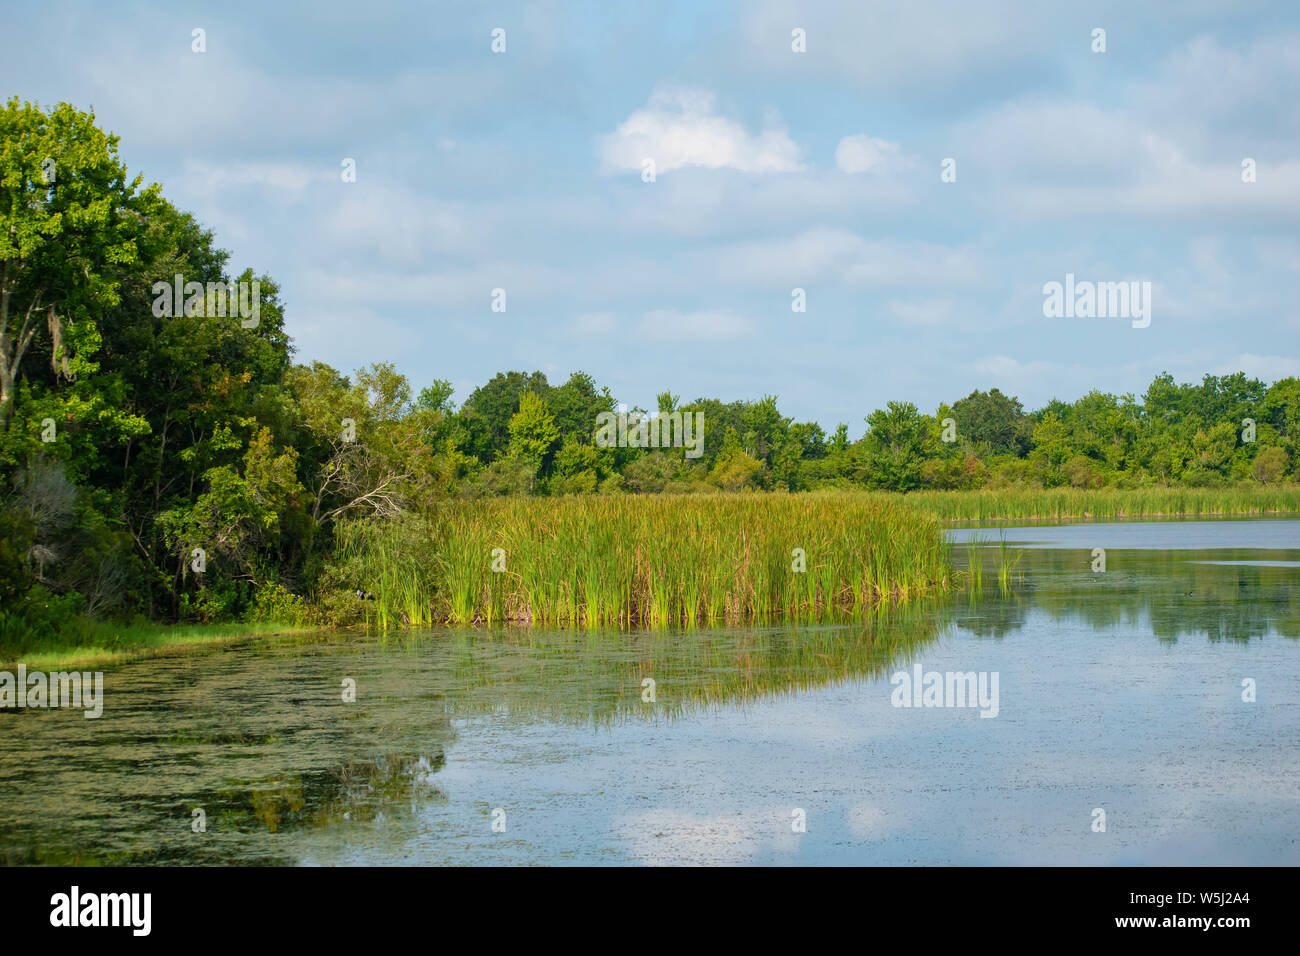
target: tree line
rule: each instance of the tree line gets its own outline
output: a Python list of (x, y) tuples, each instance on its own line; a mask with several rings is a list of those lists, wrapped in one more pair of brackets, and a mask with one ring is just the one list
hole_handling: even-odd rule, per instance
[(975, 391), (925, 414), (912, 403), (893, 401), (865, 416), (854, 438), (845, 422), (829, 434), (815, 422), (797, 422), (779, 412), (777, 396), (728, 403), (708, 397), (685, 403), (669, 392), (659, 394), (655, 410), (633, 408), (627, 416), (700, 413), (705, 426), (702, 452), (694, 458), (681, 448), (637, 447), (632, 426), (626, 448), (602, 448), (591, 439), (597, 414), (617, 408), (613, 395), (580, 371), (555, 388), (542, 373), (503, 372), (475, 390), (459, 409), (450, 402), (450, 384), (441, 380), (419, 394), (415, 407), (439, 413), (430, 437), (435, 453), (457, 477), (447, 491), (467, 495), (768, 490), (798, 491), (854, 487), (903, 492), (923, 489), (960, 490), (1010, 486), (1136, 487), (1176, 483), (1204, 487), (1238, 481), (1278, 482), (1294, 476), (1300, 415), (1300, 380), (1287, 378), (1270, 385), (1241, 373), (1205, 376), (1199, 384), (1179, 384), (1167, 373), (1157, 376), (1141, 398), (1093, 391), (1071, 403), (1057, 399), (1032, 412), (996, 388)]

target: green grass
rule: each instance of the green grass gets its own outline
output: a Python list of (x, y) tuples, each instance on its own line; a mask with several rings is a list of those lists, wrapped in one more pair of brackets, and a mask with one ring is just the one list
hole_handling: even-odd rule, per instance
[(312, 628), (264, 623), (205, 624), (199, 625), (123, 624), (77, 617), (67, 623), (56, 638), (7, 642), (0, 650), (0, 664), (23, 663), (33, 670), (50, 670), (91, 667), (195, 647), (260, 636), (310, 631)]
[(915, 492), (899, 497), (910, 505), (943, 521), (972, 520), (1015, 520), (1106, 517), (1235, 516), (1290, 513), (1300, 513), (1300, 484), (1265, 486), (1251, 485), (1220, 488), (1197, 488), (1157, 487), (1138, 489), (1101, 488), (1088, 490), (1071, 488), (1037, 489), (1013, 488), (996, 490)]
[(1019, 567), (1024, 555), (1023, 549), (1013, 548), (1006, 542), (1005, 531), (1000, 531), (997, 544), (977, 534), (965, 543), (966, 554), (965, 589), (974, 600), (984, 592), (984, 574), (986, 562), (991, 565), (991, 570), (996, 571), (998, 590), (1003, 595), (1011, 594), (1014, 584), (1022, 583), (1024, 575)]
[[(720, 496), (631, 496), (548, 499), (504, 499), (448, 503), (427, 519), (346, 524), (339, 530), (340, 565), (350, 582), (377, 595), (369, 617), (375, 625), (494, 622), (632, 626), (696, 625), (751, 621), (771, 615), (813, 616), (832, 610), (852, 611), (945, 588), (952, 578), (948, 546), (936, 522), (897, 499), (855, 493), (800, 495), (775, 493)], [(805, 570), (795, 571), (795, 548), (803, 549)]]
[(1006, 541), (1004, 530), (999, 536), (998, 548), (996, 554), (998, 569), (998, 580), (1000, 592), (1004, 595), (1010, 593), (1013, 581), (1021, 581), (1024, 575), (1017, 571), (1024, 554), (1023, 550), (1019, 549), (1011, 550)]

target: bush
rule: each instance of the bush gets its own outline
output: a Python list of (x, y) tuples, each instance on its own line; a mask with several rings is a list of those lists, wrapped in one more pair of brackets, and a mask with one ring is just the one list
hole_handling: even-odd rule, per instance
[(248, 617), (249, 621), (254, 621), (300, 625), (307, 623), (310, 616), (309, 610), (303, 598), (294, 594), (276, 582), (268, 582), (259, 587), (255, 594)]
[(533, 494), (537, 470), (534, 463), (522, 458), (505, 458), (494, 462), (481, 471), (474, 482), (466, 486), (466, 497), (525, 496)]
[(1251, 470), (1252, 478), (1263, 483), (1273, 483), (1279, 481), (1285, 473), (1287, 465), (1287, 457), (1282, 448), (1271, 446), (1260, 450), (1253, 463)]
[(644, 455), (630, 463), (623, 471), (624, 485), (627, 490), (636, 493), (658, 493), (663, 491), (666, 485), (673, 477), (676, 467), (674, 462), (661, 451), (655, 451)]
[(554, 477), (550, 483), (550, 491), (552, 495), (580, 494), (594, 494), (599, 486), (595, 470), (585, 470), (572, 475)]
[(719, 460), (709, 477), (710, 483), (725, 491), (735, 492), (747, 487), (753, 487), (754, 482), (763, 469), (763, 463), (741, 450), (736, 450), (724, 460)]
[(624, 492), (624, 480), (622, 475), (615, 473), (600, 482), (598, 490), (601, 495), (616, 495)]
[(1062, 471), (1071, 486), (1077, 488), (1099, 487), (1102, 482), (1102, 476), (1093, 460), (1081, 455), (1072, 456), (1064, 465)]
[(14, 610), (21, 596), (27, 593), (33, 582), (33, 577), (26, 561), (26, 555), (33, 542), (34, 524), (25, 514), (13, 509), (1, 508), (0, 513), (0, 608)]

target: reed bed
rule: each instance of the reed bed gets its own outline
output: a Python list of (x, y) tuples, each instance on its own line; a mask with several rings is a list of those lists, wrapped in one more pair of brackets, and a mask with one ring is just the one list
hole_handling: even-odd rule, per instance
[(1017, 583), (1023, 580), (1023, 573), (1018, 571), (1020, 563), (1024, 556), (1024, 551), (1020, 549), (1012, 549), (1007, 543), (1004, 530), (999, 535), (999, 540), (996, 555), (999, 589), (1003, 595), (1009, 594), (1012, 588), (1013, 581)]
[(912, 506), (943, 521), (974, 520), (1019, 520), (1108, 517), (1143, 518), (1178, 516), (1233, 516), (1300, 513), (1300, 484), (1215, 488), (1156, 487), (1139, 489), (1076, 489), (1072, 488), (913, 492), (901, 497)]
[(984, 573), (986, 563), (991, 565), (990, 570), (996, 572), (999, 592), (1005, 596), (1011, 593), (1014, 585), (1023, 584), (1024, 574), (1019, 568), (1025, 554), (1022, 549), (1012, 547), (1006, 541), (1005, 530), (1000, 530), (997, 543), (978, 535), (967, 541), (965, 547), (967, 564), (964, 588), (973, 602), (984, 594)]
[(749, 622), (771, 615), (813, 615), (832, 610), (850, 611), (943, 589), (952, 580), (948, 545), (936, 521), (899, 500), (859, 494), (815, 495), (766, 494), (719, 496), (631, 496), (450, 502), (427, 517), (342, 525), (337, 535), (342, 568), (376, 596), (371, 619), (381, 627), (438, 623), (542, 623), (581, 626), (657, 626)]

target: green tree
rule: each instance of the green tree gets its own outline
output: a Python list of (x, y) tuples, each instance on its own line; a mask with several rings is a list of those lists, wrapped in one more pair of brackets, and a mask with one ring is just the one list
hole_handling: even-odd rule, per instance
[(462, 414), (467, 420), (467, 434), (471, 439), (465, 450), (487, 464), (508, 452), (511, 439), (509, 427), (512, 417), (519, 411), (522, 396), (529, 391), (542, 398), (548, 397), (551, 390), (544, 374), (539, 371), (528, 374), (513, 371), (497, 374), (488, 382), (473, 391), (462, 408)]
[(1047, 411), (1034, 427), (1032, 434), (1033, 449), (1027, 457), (1046, 485), (1055, 485), (1063, 482), (1062, 468), (1074, 455), (1069, 428), (1060, 419), (1055, 411)]
[(1029, 424), (1020, 401), (1014, 397), (1006, 397), (997, 387), (986, 392), (975, 390), (968, 396), (953, 403), (952, 416), (957, 424), (958, 437), (978, 446), (983, 446), (993, 453), (1023, 455), (1028, 449), (1030, 434)]
[(553, 389), (544, 397), (554, 416), (556, 426), (562, 439), (572, 438), (582, 444), (592, 444), (598, 414), (613, 411), (617, 405), (607, 388), (598, 388), (591, 376), (581, 372), (574, 372), (563, 385)]
[(34, 384), (48, 388), (86, 378), (98, 369), (93, 357), (100, 347), (100, 322), (105, 310), (118, 303), (118, 285), (124, 269), (137, 261), (136, 241), (145, 218), (157, 202), (157, 186), (139, 193), (140, 176), (131, 181), (117, 154), (118, 139), (97, 129), (93, 116), (64, 103), (47, 112), (14, 96), (0, 112), (0, 435), (8, 429), (20, 383), (44, 369)]
[(521, 396), (518, 412), (511, 417), (508, 428), (510, 436), (509, 450), (512, 456), (535, 462), (539, 468), (544, 465), (559, 439), (560, 433), (554, 417), (545, 400), (534, 392), (526, 392)]
[(861, 465), (866, 482), (870, 487), (900, 491), (907, 491), (920, 487), (923, 464), (927, 456), (931, 420), (910, 403), (890, 401), (885, 409), (872, 412), (866, 419), (869, 430), (861, 443), (862, 449)]
[(438, 412), (444, 415), (452, 415), (455, 410), (454, 404), (451, 400), (455, 389), (449, 381), (441, 379), (435, 379), (433, 383), (420, 391), (416, 401), (418, 407)]

